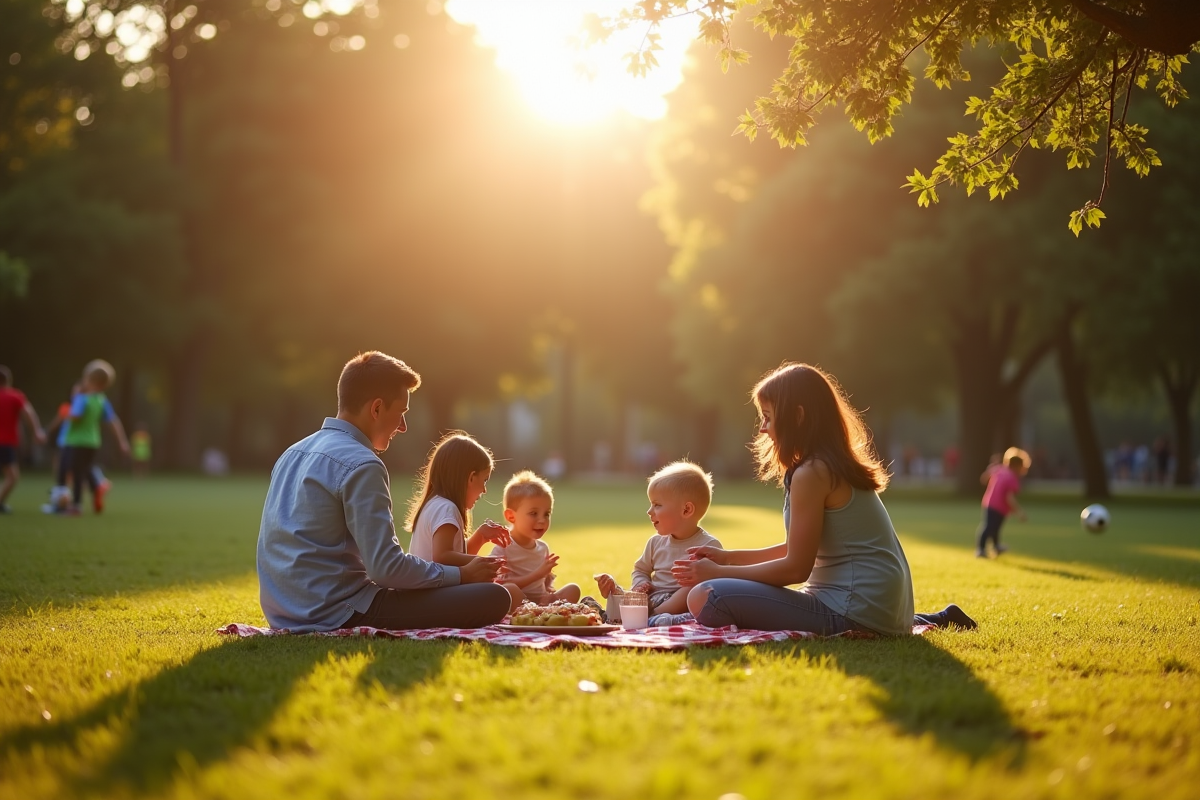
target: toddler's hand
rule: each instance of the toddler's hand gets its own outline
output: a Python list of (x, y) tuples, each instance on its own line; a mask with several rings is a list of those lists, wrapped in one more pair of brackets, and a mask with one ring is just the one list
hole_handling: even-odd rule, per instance
[(487, 519), (476, 531), (477, 535), (481, 536), (484, 540), (503, 547), (507, 547), (511, 542), (511, 536), (509, 530), (504, 526), (498, 524), (490, 519)]
[(593, 576), (597, 583), (602, 598), (607, 599), (614, 591), (617, 588), (615, 580), (611, 575), (604, 573)]

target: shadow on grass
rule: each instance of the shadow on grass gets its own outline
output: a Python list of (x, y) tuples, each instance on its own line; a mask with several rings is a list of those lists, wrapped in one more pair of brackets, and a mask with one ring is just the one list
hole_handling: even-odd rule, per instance
[(109, 794), (157, 795), (177, 777), (226, 759), (236, 749), (257, 744), (276, 753), (311, 751), (301, 732), (276, 735), (265, 730), (302, 682), (323, 662), (366, 654), (371, 660), (356, 679), (360, 691), (377, 684), (390, 693), (401, 693), (440, 674), (444, 660), (460, 643), (422, 642), (418, 644), (375, 639), (298, 637), (270, 639), (236, 639), (201, 652), (182, 665), (162, 670), (151, 678), (108, 697), (74, 717), (19, 728), (0, 739), (0, 760), (43, 752), (52, 758), (55, 749), (87, 753), (96, 747), (87, 741), (106, 730), (120, 742), (106, 759), (84, 767), (63, 789), (64, 795)]
[(1029, 572), (1048, 575), (1075, 581), (1098, 581), (1095, 577), (1064, 569), (1056, 569), (1036, 566), (1015, 562), (1014, 566), (1018, 569)]
[[(1008, 763), (1015, 766), (1023, 762), (1027, 733), (1016, 726), (998, 697), (959, 660), (921, 635), (887, 640), (804, 640), (762, 646), (759, 652), (773, 652), (781, 658), (801, 661), (818, 670), (828, 663), (848, 676), (868, 678), (874, 690), (868, 697), (884, 718), (902, 732), (915, 737), (932, 736), (938, 746), (976, 760), (986, 756), (1007, 755)], [(749, 648), (693, 650), (688, 657), (700, 667), (726, 665), (735, 668), (750, 665)]]

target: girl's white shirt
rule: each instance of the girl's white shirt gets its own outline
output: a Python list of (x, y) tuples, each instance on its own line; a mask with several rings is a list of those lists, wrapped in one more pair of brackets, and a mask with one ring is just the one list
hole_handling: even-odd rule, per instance
[(458, 530), (458, 535), (454, 539), (454, 550), (465, 553), (464, 522), (458, 509), (453, 502), (446, 498), (435, 495), (429, 499), (415, 522), (409, 552), (413, 555), (428, 561), (433, 561), (433, 535), (442, 526), (448, 524), (454, 525)]

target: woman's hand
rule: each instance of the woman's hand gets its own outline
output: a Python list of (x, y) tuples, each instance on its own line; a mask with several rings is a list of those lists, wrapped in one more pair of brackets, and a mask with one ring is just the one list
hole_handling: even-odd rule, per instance
[(691, 587), (701, 582), (720, 576), (720, 565), (709, 558), (692, 558), (675, 561), (671, 571), (677, 582), (684, 587)]
[(716, 564), (725, 565), (729, 563), (729, 552), (721, 548), (710, 545), (687, 548), (692, 560), (706, 559), (711, 561)]
[(511, 535), (509, 531), (506, 527), (488, 519), (475, 531), (474, 536), (479, 538), (480, 542), (487, 541), (502, 547), (506, 547), (511, 544)]

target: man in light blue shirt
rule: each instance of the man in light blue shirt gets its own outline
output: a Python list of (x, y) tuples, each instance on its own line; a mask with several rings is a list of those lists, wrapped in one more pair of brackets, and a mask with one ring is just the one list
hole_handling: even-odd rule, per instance
[(405, 432), (410, 393), (420, 385), (420, 376), (403, 362), (377, 351), (358, 355), (347, 363), (338, 382), (338, 416), (326, 418), (320, 430), (290, 447), (275, 464), (263, 510), (257, 554), (261, 607), (271, 627), (306, 632), (361, 626), (394, 629), (437, 627), (479, 627), (499, 622), (509, 610), (510, 596), (504, 587), (493, 582), (501, 563), (499, 559), (477, 557), (462, 568), (437, 564), (405, 553), (396, 538), (388, 473), (379, 455), (396, 434)]

